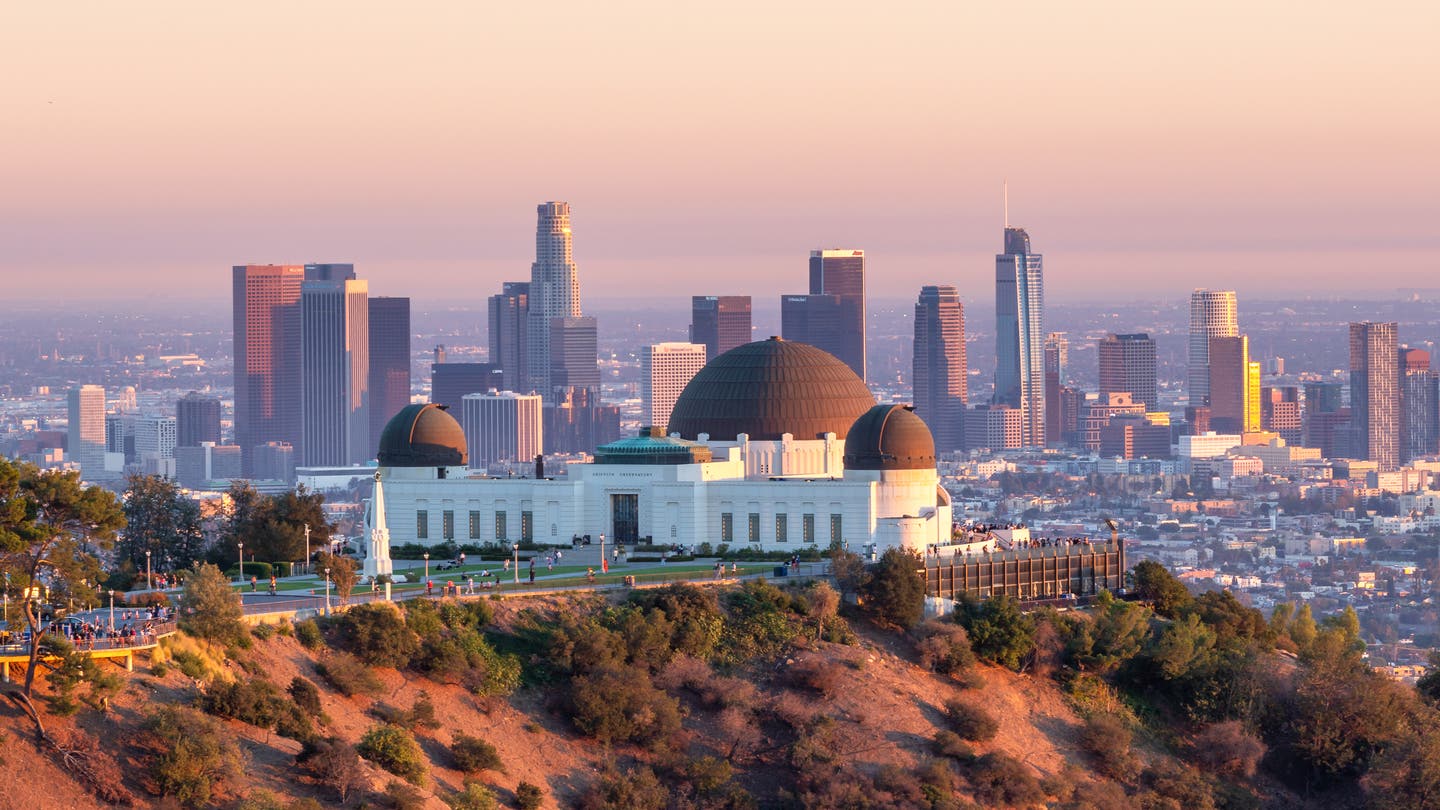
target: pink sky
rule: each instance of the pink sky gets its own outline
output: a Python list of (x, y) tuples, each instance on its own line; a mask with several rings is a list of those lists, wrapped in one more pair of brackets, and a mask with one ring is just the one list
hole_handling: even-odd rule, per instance
[(537, 201), (571, 201), (584, 295), (750, 293), (760, 297), (804, 288), (806, 251), (824, 245), (867, 249), (873, 295), (911, 296), (921, 283), (958, 283), (967, 299), (988, 297), (1001, 224), (1000, 185), (1009, 178), (1012, 216), (1046, 255), (1050, 299), (1183, 295), (1193, 285), (1233, 286), (1248, 294), (1440, 285), (1440, 53), (1435, 3), (1010, 3), (509, 3), (193, 3), (23, 3), (7, 9), (0, 32), (0, 268), (11, 296), (144, 294), (167, 285), (183, 296), (228, 296), (229, 265), (248, 262), (355, 261), (376, 293), (479, 298), (528, 273)]

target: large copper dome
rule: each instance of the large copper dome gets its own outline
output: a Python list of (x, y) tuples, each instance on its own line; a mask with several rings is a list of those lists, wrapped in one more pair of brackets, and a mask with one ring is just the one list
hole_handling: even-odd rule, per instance
[(422, 467), (465, 466), (468, 461), (467, 445), (463, 430), (458, 422), (446, 412), (445, 406), (429, 403), (408, 405), (391, 418), (382, 431), (378, 451), (378, 465), (388, 467)]
[(935, 469), (936, 464), (934, 439), (931, 432), (922, 419), (913, 413), (913, 406), (896, 404), (874, 406), (860, 417), (851, 428), (845, 442), (844, 465), (847, 470), (890, 470)]
[(774, 338), (742, 345), (712, 360), (690, 380), (673, 407), (667, 431), (694, 440), (703, 432), (715, 441), (733, 441), (742, 433), (757, 441), (775, 441), (788, 432), (797, 440), (818, 438), (829, 432), (844, 439), (853, 421), (876, 403), (865, 383), (841, 360), (815, 346)]

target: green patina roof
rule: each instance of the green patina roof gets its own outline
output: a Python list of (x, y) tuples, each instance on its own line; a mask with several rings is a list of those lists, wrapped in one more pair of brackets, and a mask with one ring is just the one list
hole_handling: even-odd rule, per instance
[(712, 454), (709, 448), (693, 441), (665, 436), (663, 428), (647, 427), (641, 429), (640, 434), (598, 447), (596, 451), (596, 464), (671, 465), (711, 462)]

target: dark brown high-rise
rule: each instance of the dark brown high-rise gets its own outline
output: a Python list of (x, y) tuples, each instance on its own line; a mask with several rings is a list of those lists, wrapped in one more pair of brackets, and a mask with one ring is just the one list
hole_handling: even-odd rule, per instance
[(302, 430), (301, 407), (301, 297), (306, 268), (300, 265), (245, 265), (232, 267), (236, 444), (241, 446), (243, 474), (252, 475), (255, 446), (283, 441), (299, 448)]
[(1349, 324), (1352, 437), (1351, 453), (1377, 463), (1381, 471), (1397, 470), (1400, 459), (1400, 384), (1397, 323), (1358, 322)]
[(963, 449), (964, 414), (968, 393), (968, 373), (963, 305), (956, 287), (948, 285), (923, 286), (915, 307), (912, 379), (916, 412), (931, 429), (938, 453)]
[(504, 282), (501, 293), (490, 297), (488, 304), (490, 362), (502, 370), (503, 390), (525, 393), (531, 389), (531, 377), (528, 366), (528, 333), (530, 282)]
[(705, 345), (707, 362), (732, 349), (750, 342), (752, 337), (752, 302), (750, 296), (692, 296), (692, 320), (690, 328), (690, 342)]
[(1099, 388), (1100, 397), (1104, 399), (1109, 393), (1130, 392), (1133, 403), (1142, 404), (1149, 411), (1159, 410), (1156, 383), (1156, 362), (1155, 343), (1147, 333), (1130, 334), (1111, 334), (1100, 340), (1098, 346)]
[(198, 447), (203, 442), (221, 443), (221, 417), (222, 405), (219, 397), (191, 391), (177, 401), (177, 430), (176, 447)]
[(866, 376), (865, 256), (863, 249), (812, 250), (809, 261), (809, 294), (805, 296), (782, 296), (782, 333), (785, 339), (810, 344), (822, 349), (842, 360), (864, 380)]
[(410, 403), (411, 383), (411, 299), (404, 297), (371, 297), (369, 301), (369, 361), (370, 429), (369, 434), (373, 453), (377, 448), (381, 432), (390, 419)]

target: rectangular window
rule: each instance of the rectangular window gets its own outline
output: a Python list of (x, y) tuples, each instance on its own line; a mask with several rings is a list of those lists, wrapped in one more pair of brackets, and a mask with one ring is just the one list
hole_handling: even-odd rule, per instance
[(481, 535), (481, 512), (478, 510), (471, 510), (469, 513), (469, 539), (480, 539)]
[(507, 514), (503, 511), (497, 511), (495, 515), (495, 538), (500, 541), (508, 540), (507, 525)]
[(521, 540), (527, 542), (533, 540), (533, 513), (530, 511), (521, 511)]
[(804, 514), (802, 517), (802, 538), (804, 543), (813, 544), (816, 542), (815, 535), (815, 514)]
[(416, 526), (416, 537), (421, 540), (428, 539), (428, 510), (417, 510), (416, 517), (417, 521)]
[(749, 542), (754, 543), (759, 543), (760, 539), (760, 514), (753, 512), (748, 515)]
[(839, 514), (832, 514), (830, 517), (830, 540), (833, 542), (843, 542), (842, 525), (842, 516)]
[(733, 542), (733, 513), (726, 512), (721, 514), (720, 519), (720, 542), (729, 543)]
[(444, 510), (442, 513), (442, 536), (445, 541), (454, 540), (454, 514), (453, 510)]
[(788, 542), (788, 515), (781, 513), (775, 515), (775, 539), (777, 543), (783, 543)]

